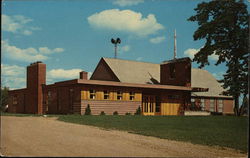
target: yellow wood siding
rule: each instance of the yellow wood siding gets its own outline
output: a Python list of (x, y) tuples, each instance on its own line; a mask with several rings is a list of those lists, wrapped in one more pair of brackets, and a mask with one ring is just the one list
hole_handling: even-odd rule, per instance
[(102, 91), (96, 91), (96, 100), (103, 100), (104, 99), (103, 96), (104, 95)]
[(161, 103), (161, 114), (164, 115), (178, 115), (178, 111), (180, 106), (180, 103)]
[(89, 99), (89, 91), (83, 90), (81, 92), (81, 100), (85, 100)]
[(142, 94), (140, 93), (135, 93), (135, 101), (142, 101)]
[(117, 100), (117, 96), (116, 98), (117, 94), (118, 93), (111, 91), (110, 94), (110, 100)]

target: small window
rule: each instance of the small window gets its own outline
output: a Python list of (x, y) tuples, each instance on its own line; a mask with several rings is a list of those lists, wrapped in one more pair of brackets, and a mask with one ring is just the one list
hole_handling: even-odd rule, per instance
[(117, 100), (122, 100), (122, 93), (123, 92), (119, 91), (117, 93)]
[(195, 102), (195, 99), (193, 98), (191, 98), (191, 102)]
[(212, 112), (216, 111), (214, 109), (214, 99), (210, 99), (210, 111)]
[(88, 98), (92, 99), (95, 99), (96, 91), (94, 90), (89, 90), (90, 97)]
[(104, 91), (104, 99), (107, 99), (105, 100), (109, 99), (109, 91), (105, 90)]
[(205, 103), (204, 99), (201, 99), (201, 110), (205, 110)]
[(218, 100), (218, 106), (219, 104), (218, 108), (218, 112), (222, 112), (223, 110), (223, 100), (221, 99)]
[(135, 93), (133, 92), (128, 93), (130, 94), (130, 98), (128, 99), (133, 100), (135, 99)]
[(48, 91), (48, 98), (51, 98), (51, 91)]
[(18, 102), (17, 99), (17, 95), (14, 95), (13, 98), (13, 103), (15, 106)]
[(175, 78), (175, 66), (176, 65), (172, 64), (169, 66), (170, 70), (170, 78), (173, 79)]

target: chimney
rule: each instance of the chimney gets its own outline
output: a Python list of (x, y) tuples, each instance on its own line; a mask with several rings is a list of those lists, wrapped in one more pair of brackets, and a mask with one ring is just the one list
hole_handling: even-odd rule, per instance
[(88, 78), (88, 73), (84, 71), (82, 71), (78, 74), (80, 75), (80, 79), (84, 79), (87, 80)]
[(29, 98), (26, 103), (28, 108), (26, 108), (30, 110), (26, 111), (28, 113), (42, 114), (43, 112), (43, 102), (42, 85), (46, 84), (46, 65), (40, 61), (36, 61), (38, 62), (32, 63), (28, 66), (27, 67), (27, 96), (25, 97)]

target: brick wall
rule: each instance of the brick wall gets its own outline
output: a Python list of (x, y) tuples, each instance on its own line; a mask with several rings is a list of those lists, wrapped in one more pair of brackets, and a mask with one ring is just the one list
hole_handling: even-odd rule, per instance
[[(166, 85), (186, 86), (190, 87), (191, 85), (191, 62), (189, 58), (183, 58), (185, 59), (176, 60), (176, 61), (174, 60), (170, 62), (164, 63), (160, 65), (160, 83)], [(173, 72), (174, 78), (171, 78), (171, 67), (174, 68), (174, 74)]]

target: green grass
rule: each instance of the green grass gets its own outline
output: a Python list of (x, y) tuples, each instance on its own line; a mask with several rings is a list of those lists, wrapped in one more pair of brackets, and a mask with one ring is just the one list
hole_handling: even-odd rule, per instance
[[(58, 120), (66, 122), (95, 126), (106, 129), (111, 129), (127, 131), (131, 133), (135, 133), (143, 135), (152, 136), (160, 138), (173, 140), (190, 142), (196, 144), (200, 144), (213, 146), (213, 145), (232, 148), (243, 151), (243, 152), (247, 152), (248, 132), (248, 117), (222, 116), (155, 116), (136, 116), (130, 115), (122, 116), (104, 115), (100, 116), (72, 115), (46, 115), (49, 117), (58, 117)], [(19, 114), (1, 113), (1, 115), (10, 116), (17, 116), (21, 117), (26, 116), (41, 116), (43, 115), (27, 114)]]
[(247, 117), (223, 116), (159, 116), (111, 116), (107, 115), (103, 116), (91, 116), (69, 115), (60, 115), (58, 119), (61, 121), (88, 125), (100, 127), (106, 129), (111, 129), (122, 130), (134, 133), (150, 136), (173, 140), (190, 142), (196, 144), (211, 145), (215, 145), (223, 147), (227, 147), (237, 149), (247, 153), (247, 125), (248, 127)]

